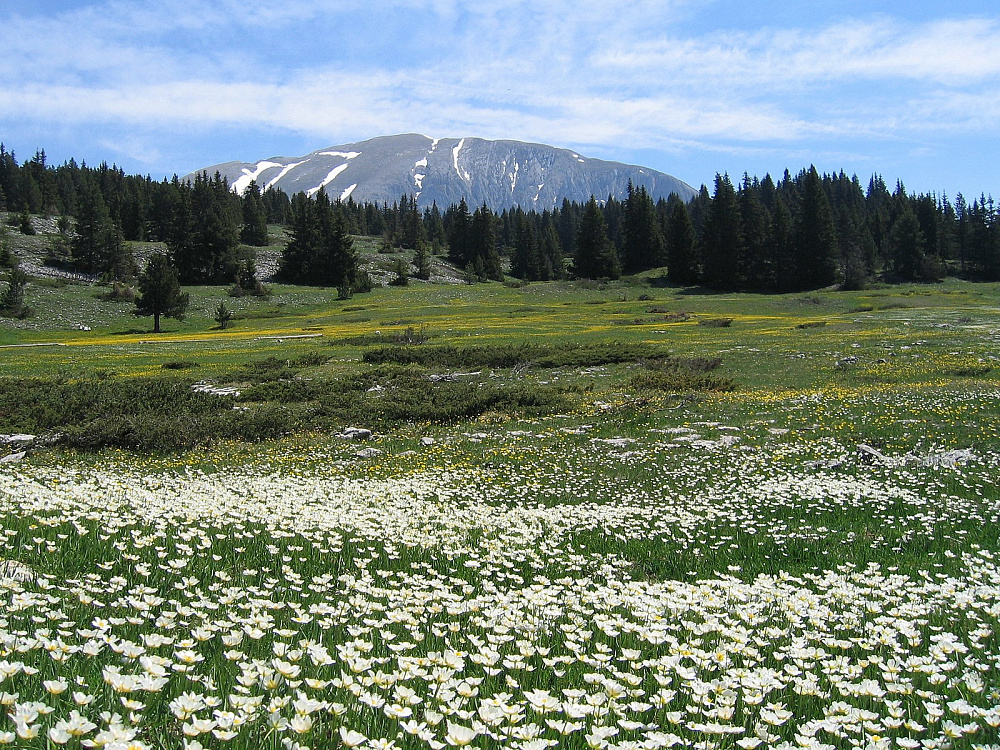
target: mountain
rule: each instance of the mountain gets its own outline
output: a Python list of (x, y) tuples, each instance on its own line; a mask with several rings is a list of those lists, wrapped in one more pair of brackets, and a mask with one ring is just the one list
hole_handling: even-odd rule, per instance
[(655, 200), (675, 192), (687, 201), (696, 191), (675, 177), (647, 168), (588, 158), (570, 150), (509, 140), (457, 139), (433, 139), (423, 135), (405, 134), (378, 138), (326, 148), (301, 157), (274, 157), (254, 163), (229, 162), (197, 170), (224, 175), (234, 190), (241, 193), (254, 178), (262, 190), (275, 185), (290, 195), (301, 191), (313, 196), (322, 186), (331, 199), (352, 197), (357, 202), (394, 203), (404, 194), (416, 196), (419, 206), (430, 206), (435, 200), (442, 209), (464, 198), (472, 208), (484, 203), (497, 211), (519, 204), (524, 210), (554, 208), (565, 199), (584, 203), (593, 195), (602, 200), (611, 195), (624, 199), (628, 182), (645, 187)]

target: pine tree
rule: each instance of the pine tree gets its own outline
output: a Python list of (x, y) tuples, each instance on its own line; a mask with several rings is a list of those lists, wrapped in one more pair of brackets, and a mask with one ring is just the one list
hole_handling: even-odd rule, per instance
[(577, 248), (574, 269), (578, 278), (597, 279), (601, 278), (616, 279), (621, 276), (621, 268), (618, 256), (608, 236), (603, 214), (593, 195), (586, 205), (581, 220), (575, 243)]
[(6, 291), (0, 296), (0, 313), (8, 317), (25, 318), (31, 314), (31, 310), (25, 303), (27, 285), (29, 280), (27, 275), (19, 265), (14, 265), (8, 274)]
[(718, 289), (732, 290), (738, 288), (740, 280), (740, 265), (744, 254), (740, 211), (736, 193), (728, 175), (717, 175), (715, 181), (715, 191), (706, 215), (702, 237), (703, 276), (705, 284)]
[(539, 247), (532, 221), (522, 212), (517, 217), (518, 227), (511, 259), (512, 264), (511, 275), (521, 279), (536, 281), (542, 279), (542, 265)]
[(431, 269), (430, 252), (428, 246), (427, 241), (423, 239), (419, 239), (413, 255), (413, 264), (415, 268), (414, 277), (425, 281), (430, 279), (431, 273)]
[(775, 200), (774, 210), (770, 230), (769, 244), (772, 248), (771, 253), (774, 260), (774, 290), (781, 292), (792, 291), (796, 286), (796, 281), (794, 277), (795, 259), (792, 236), (793, 230), (791, 214), (783, 197), (779, 194)]
[(670, 209), (667, 226), (666, 243), (668, 256), (667, 263), (667, 277), (671, 283), (688, 286), (697, 283), (700, 272), (694, 227), (686, 204), (673, 193), (668, 202)]
[(181, 291), (178, 279), (178, 271), (165, 253), (155, 253), (149, 259), (138, 279), (138, 294), (135, 300), (135, 314), (141, 316), (154, 316), (154, 333), (160, 333), (160, 317), (164, 316), (182, 320), (188, 306), (189, 296)]
[[(218, 173), (211, 180), (203, 173), (197, 176), (190, 191), (190, 205), (184, 199), (178, 209), (173, 242), (170, 246), (181, 279), (187, 283), (201, 284), (230, 282), (235, 276), (239, 261), (237, 221), (230, 201), (234, 200), (225, 181)], [(181, 186), (182, 197), (187, 187)]]
[(558, 280), (566, 277), (563, 251), (559, 239), (553, 217), (550, 213), (544, 221), (541, 239), (542, 273), (543, 280)]
[(262, 247), (268, 245), (267, 224), (267, 212), (258, 185), (253, 179), (244, 191), (242, 198), (242, 217), (243, 223), (240, 233), (240, 239), (245, 244), (256, 247)]
[(621, 262), (623, 273), (634, 273), (665, 265), (666, 261), (666, 249), (655, 206), (644, 186), (634, 187), (630, 180), (627, 187), (627, 197), (622, 206), (622, 243)]
[(744, 253), (739, 274), (742, 286), (749, 289), (762, 290), (773, 289), (775, 282), (775, 263), (773, 255), (773, 247), (770, 243), (770, 215), (758, 196), (758, 186), (751, 183), (746, 174), (739, 195)]
[(907, 280), (917, 280), (921, 278), (921, 273), (924, 261), (925, 238), (915, 214), (908, 205), (897, 219), (890, 232), (889, 242), (894, 271), (901, 277)]
[(812, 289), (824, 287), (835, 283), (837, 276), (838, 245), (832, 211), (821, 180), (815, 167), (810, 167), (803, 180), (802, 196), (794, 233), (795, 266), (793, 275), (797, 289)]
[(470, 243), (472, 255), (472, 260), (480, 277), (487, 280), (503, 281), (503, 274), (500, 259), (496, 244), (496, 236), (494, 224), (494, 215), (485, 202), (473, 215), (470, 230)]
[(127, 263), (121, 233), (113, 223), (101, 192), (93, 182), (89, 182), (85, 187), (78, 205), (75, 231), (76, 235), (72, 242), (72, 251), (75, 264), (80, 270), (89, 273), (107, 274), (119, 280), (128, 277), (131, 264)]
[(472, 220), (465, 200), (463, 197), (451, 213), (448, 229), (448, 245), (449, 249), (448, 258), (455, 265), (462, 268), (473, 262), (473, 252), (471, 246), (471, 228)]

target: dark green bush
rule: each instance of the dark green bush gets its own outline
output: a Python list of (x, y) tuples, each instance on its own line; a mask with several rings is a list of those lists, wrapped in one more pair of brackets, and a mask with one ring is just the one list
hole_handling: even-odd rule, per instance
[(539, 368), (582, 367), (670, 358), (669, 352), (655, 345), (639, 343), (600, 342), (587, 344), (573, 343), (550, 345), (524, 343), (508, 344), (492, 344), (470, 347), (456, 347), (451, 345), (382, 347), (368, 351), (362, 356), (365, 362), (373, 364), (415, 364), (430, 368), (476, 368), (480, 367), (509, 368), (529, 363)]

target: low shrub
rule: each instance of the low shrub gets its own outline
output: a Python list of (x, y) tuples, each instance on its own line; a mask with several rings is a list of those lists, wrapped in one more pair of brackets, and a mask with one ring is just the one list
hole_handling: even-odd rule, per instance
[(510, 368), (529, 363), (539, 368), (581, 367), (669, 358), (669, 352), (655, 345), (639, 343), (602, 342), (585, 344), (570, 343), (545, 346), (527, 343), (505, 344), (489, 344), (480, 346), (458, 347), (449, 345), (433, 346), (385, 346), (365, 352), (362, 359), (369, 364), (415, 364), (430, 368), (475, 368), (479, 367)]

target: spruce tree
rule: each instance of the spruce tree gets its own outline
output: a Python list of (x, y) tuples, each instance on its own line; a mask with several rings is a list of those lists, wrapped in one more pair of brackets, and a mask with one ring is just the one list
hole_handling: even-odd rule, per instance
[(160, 333), (160, 317), (164, 316), (182, 320), (187, 309), (189, 298), (187, 293), (182, 293), (178, 279), (178, 271), (165, 253), (155, 253), (149, 259), (138, 279), (138, 294), (135, 300), (135, 314), (141, 316), (154, 316), (154, 333)]
[(471, 226), (472, 222), (465, 199), (463, 197), (451, 213), (448, 230), (448, 257), (451, 262), (460, 268), (464, 268), (473, 261), (473, 252), (471, 248)]
[(744, 254), (740, 210), (736, 193), (728, 175), (717, 175), (715, 181), (715, 192), (706, 214), (702, 239), (703, 279), (707, 285), (718, 289), (731, 290), (738, 288), (740, 279), (740, 266)]
[(814, 166), (806, 173), (803, 181), (802, 194), (794, 235), (794, 247), (796, 259), (794, 272), (795, 286), (800, 289), (812, 289), (824, 287), (835, 283), (837, 276), (838, 245), (832, 211), (820, 177)]
[(634, 273), (665, 265), (666, 261), (666, 250), (655, 206), (644, 186), (634, 187), (630, 180), (627, 187), (627, 197), (622, 206), (622, 243), (621, 262), (623, 273)]
[(256, 247), (262, 247), (268, 245), (267, 224), (267, 212), (258, 185), (253, 179), (244, 191), (242, 198), (242, 217), (243, 223), (240, 232), (240, 239), (245, 244)]
[(902, 278), (908, 280), (920, 280), (924, 258), (925, 238), (915, 214), (908, 205), (893, 225), (890, 234), (889, 242), (894, 271)]
[(617, 279), (621, 274), (620, 262), (614, 247), (609, 238), (603, 214), (593, 195), (586, 205), (581, 219), (576, 239), (575, 273), (580, 278), (598, 279), (602, 278)]
[(32, 312), (25, 303), (27, 285), (29, 280), (27, 275), (19, 265), (14, 265), (8, 273), (7, 287), (0, 297), (0, 311), (6, 316), (20, 318), (28, 317)]
[(542, 266), (539, 248), (533, 224), (531, 220), (523, 212), (518, 215), (518, 227), (511, 259), (512, 264), (511, 275), (521, 279), (536, 281), (542, 279)]
[(470, 230), (470, 247), (472, 255), (472, 260), (480, 277), (488, 280), (503, 281), (503, 274), (500, 259), (496, 244), (496, 236), (494, 224), (494, 215), (485, 202), (473, 215)]
[(758, 196), (758, 186), (751, 183), (746, 174), (739, 195), (744, 253), (739, 276), (744, 288), (759, 290), (769, 290), (775, 287), (775, 260), (773, 256), (773, 247), (770, 242), (770, 215)]
[(697, 283), (700, 271), (697, 252), (696, 239), (693, 223), (685, 203), (673, 193), (668, 202), (670, 206), (667, 227), (666, 244), (668, 256), (667, 263), (667, 278), (672, 283), (687, 286)]
[(565, 278), (565, 271), (564, 256), (554, 221), (550, 213), (544, 223), (543, 227), (540, 250), (542, 258), (542, 280), (557, 280)]

